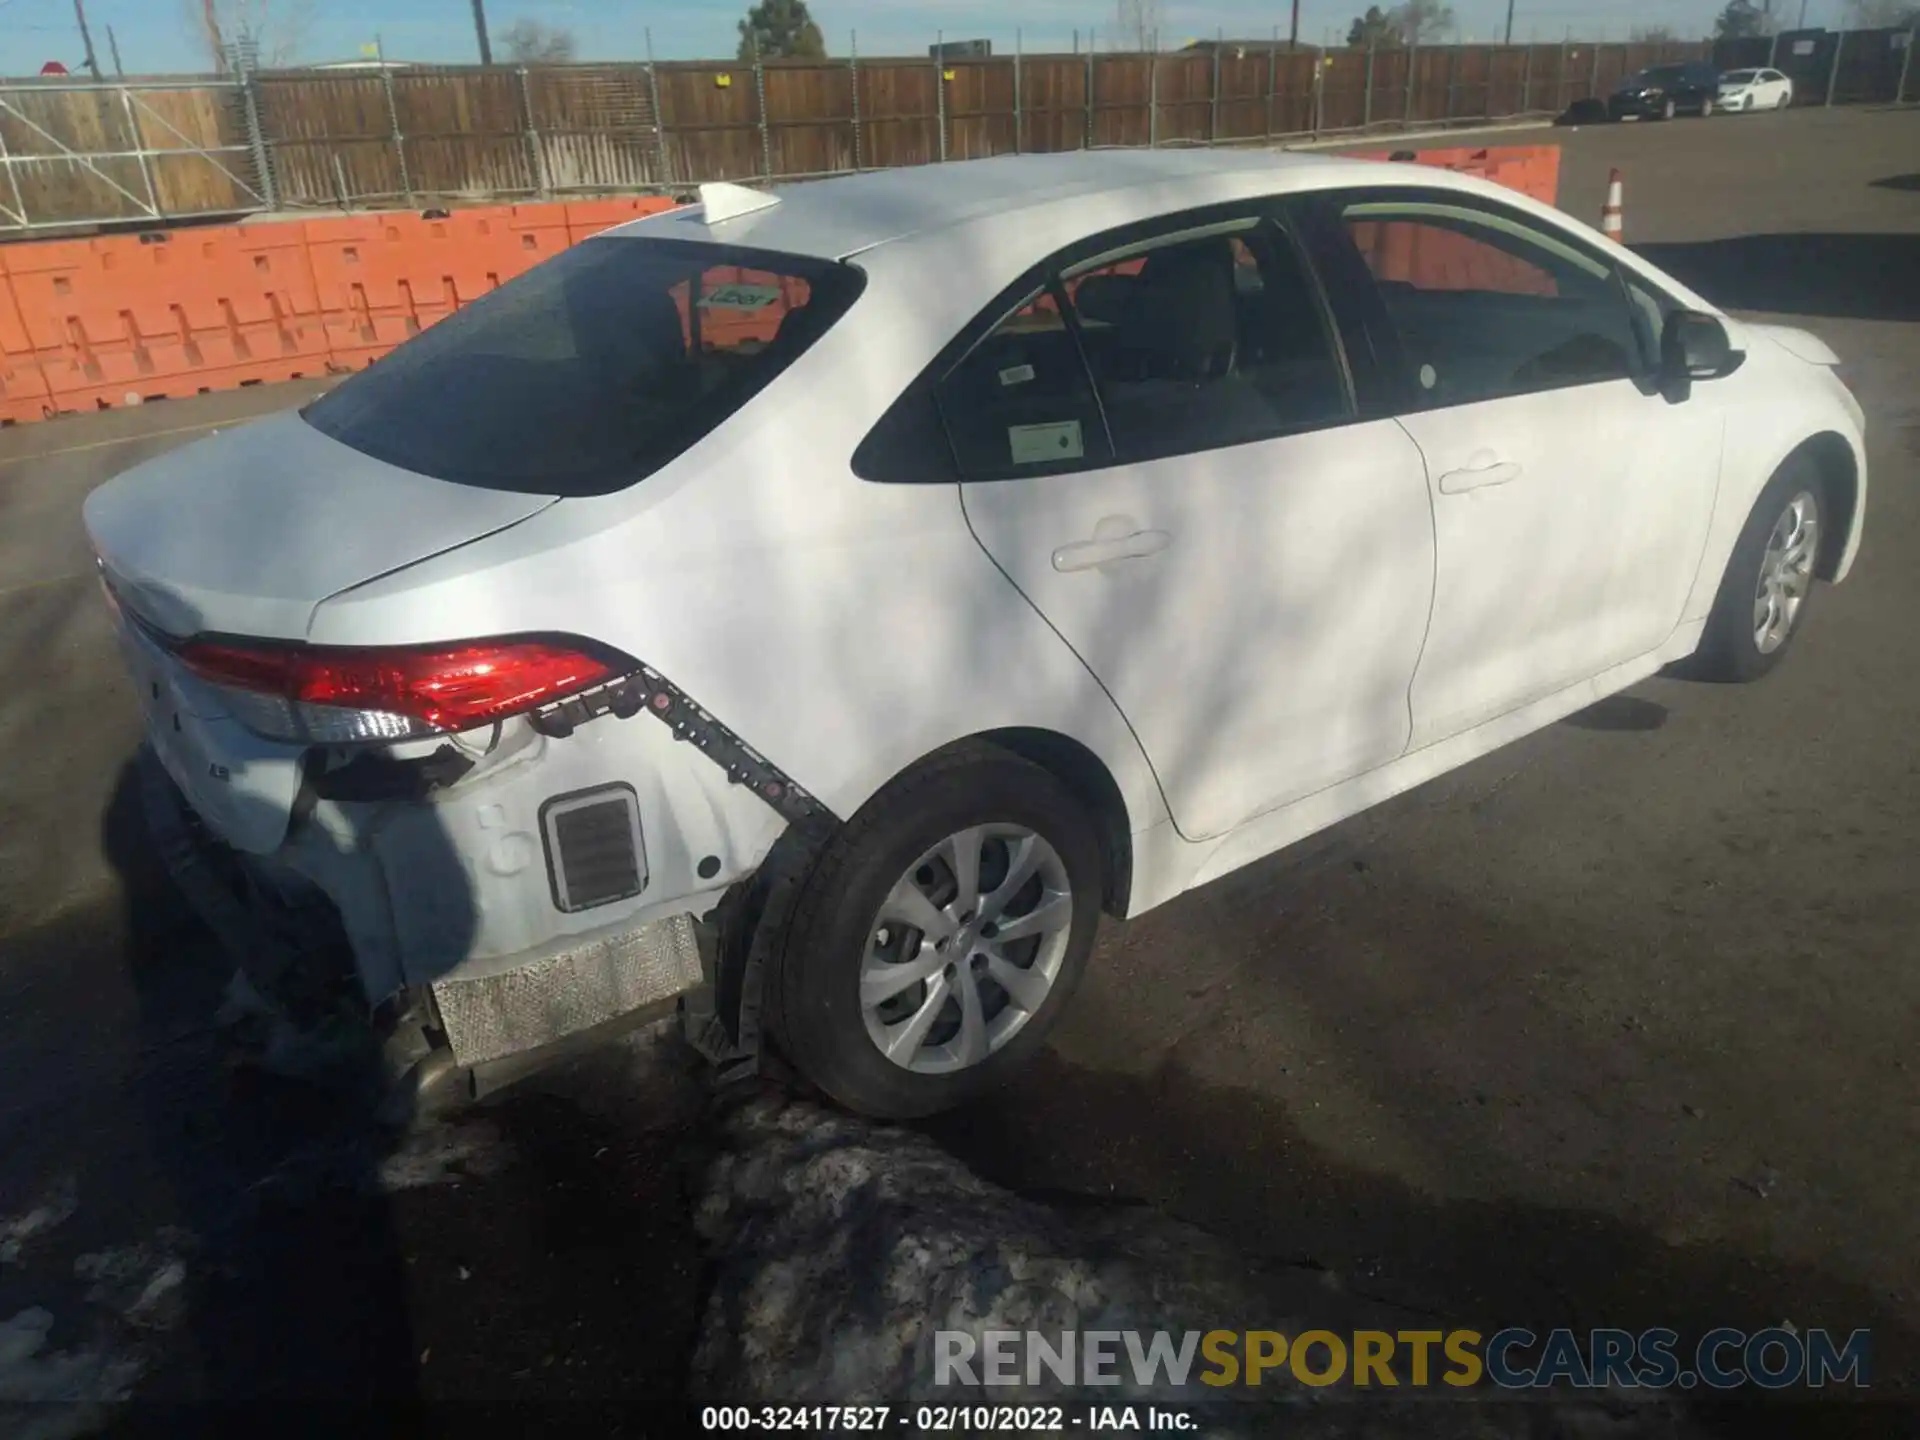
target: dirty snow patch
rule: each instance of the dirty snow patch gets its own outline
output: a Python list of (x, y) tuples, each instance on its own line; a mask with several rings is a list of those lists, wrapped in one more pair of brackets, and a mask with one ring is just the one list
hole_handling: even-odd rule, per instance
[(387, 1194), (494, 1174), (510, 1163), (511, 1150), (494, 1127), (483, 1122), (470, 1122), (463, 1125), (447, 1125), (409, 1134), (395, 1151), (380, 1162), (374, 1177), (378, 1189)]
[(38, 1203), (20, 1215), (0, 1218), (0, 1264), (17, 1263), (28, 1244), (69, 1219), (77, 1208), (77, 1184), (71, 1176), (56, 1181)]
[(145, 1329), (168, 1329), (180, 1319), (184, 1306), (184, 1287), (190, 1273), (181, 1253), (191, 1247), (187, 1233), (170, 1228), (161, 1230), (153, 1243), (120, 1247), (79, 1256), (73, 1265), (76, 1278), (87, 1283), (86, 1301), (112, 1311), (130, 1324)]
[(47, 1341), (55, 1319), (49, 1311), (34, 1306), (0, 1322), (0, 1417), (11, 1440), (62, 1440), (100, 1430), (109, 1420), (106, 1407), (125, 1401), (144, 1368), (138, 1357), (99, 1345), (84, 1345), (64, 1350), (49, 1350)]

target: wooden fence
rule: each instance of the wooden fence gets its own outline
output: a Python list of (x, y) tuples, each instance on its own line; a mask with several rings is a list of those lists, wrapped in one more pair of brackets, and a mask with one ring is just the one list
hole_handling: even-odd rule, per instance
[(1897, 99), (1913, 88), (1909, 35), (1883, 31), (1795, 35), (1738, 43), (1493, 45), (1298, 52), (1277, 44), (1227, 42), (1169, 54), (1091, 54), (739, 64), (716, 62), (260, 73), (238, 80), (17, 81), (0, 85), (0, 234), (249, 211), (423, 205), (686, 188), (704, 180), (788, 179), (1001, 154), (1094, 147), (1253, 144), (1312, 135), (1442, 126), (1563, 112), (1645, 65), (1709, 55), (1723, 65), (1776, 63), (1796, 76), (1802, 103)]

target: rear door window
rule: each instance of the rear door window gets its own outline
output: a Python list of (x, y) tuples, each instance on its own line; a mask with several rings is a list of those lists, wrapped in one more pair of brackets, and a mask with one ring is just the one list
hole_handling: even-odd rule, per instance
[(976, 481), (1058, 473), (1241, 445), (1344, 422), (1353, 414), (1347, 378), (1316, 284), (1282, 228), (1261, 213), (1183, 226), (1108, 248), (1089, 242), (997, 322), (939, 382), (936, 392), (962, 477)]
[(1156, 238), (1117, 254), (1095, 257), (1067, 271), (1064, 278), (1120, 461), (1140, 461), (1249, 443), (1344, 421), (1350, 414), (1344, 376), (1313, 284), (1282, 231), (1262, 217), (1254, 216)]
[(1050, 284), (1031, 293), (1000, 320), (941, 382), (936, 393), (961, 472), (970, 480), (1068, 472), (1112, 462), (1107, 426), (1079, 347), (1062, 308), (1062, 293)]
[(567, 496), (608, 494), (645, 477), (718, 426), (787, 367), (846, 312), (865, 283), (861, 271), (837, 262), (700, 243), (619, 236), (587, 240), (455, 313), (306, 407), (304, 418), (318, 430), (366, 455), (431, 477), (497, 490)]

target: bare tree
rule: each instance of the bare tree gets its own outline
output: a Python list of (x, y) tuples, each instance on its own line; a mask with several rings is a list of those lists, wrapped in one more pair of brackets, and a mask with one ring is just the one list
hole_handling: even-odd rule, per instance
[(497, 36), (498, 46), (512, 64), (564, 64), (574, 60), (577, 52), (576, 39), (570, 31), (532, 18), (522, 17)]
[(1116, 0), (1114, 28), (1117, 45), (1139, 51), (1146, 51), (1155, 48), (1163, 17), (1160, 0)]
[(1629, 37), (1631, 43), (1664, 45), (1676, 41), (1675, 31), (1668, 25), (1653, 25), (1632, 28)]
[(1406, 0), (1391, 12), (1389, 19), (1397, 29), (1404, 43), (1412, 45), (1429, 45), (1443, 40), (1454, 28), (1455, 18), (1452, 7), (1437, 0)]
[(1429, 45), (1443, 40), (1455, 27), (1455, 16), (1451, 7), (1437, 0), (1406, 0), (1385, 13), (1376, 5), (1370, 5), (1365, 13), (1352, 21), (1347, 38), (1347, 45), (1358, 48), (1390, 49), (1405, 45)]
[(223, 73), (240, 66), (248, 68), (281, 68), (295, 63), (305, 45), (314, 18), (315, 0), (181, 0), (185, 17), (215, 72)]
[(1763, 8), (1752, 0), (1727, 0), (1725, 7), (1714, 22), (1714, 37), (1722, 39), (1736, 39), (1766, 36), (1778, 28), (1769, 10)]

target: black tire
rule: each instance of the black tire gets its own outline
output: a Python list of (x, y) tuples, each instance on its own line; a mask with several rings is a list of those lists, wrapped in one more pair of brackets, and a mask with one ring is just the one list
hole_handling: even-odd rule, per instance
[[(807, 1079), (852, 1111), (879, 1118), (913, 1118), (950, 1108), (1003, 1082), (1038, 1050), (1076, 987), (1097, 933), (1103, 886), (1103, 850), (1095, 826), (1072, 795), (1049, 771), (996, 746), (976, 742), (951, 748), (897, 779), (872, 798), (827, 845), (806, 881), (785, 935), (775, 948), (765, 980), (768, 1026), (778, 1048)], [(1047, 997), (1002, 1047), (968, 1068), (936, 1075), (909, 1070), (887, 1058), (869, 1034), (860, 1007), (860, 970), (880, 907), (897, 880), (931, 847), (972, 825), (1016, 824), (1044, 838), (1063, 864), (1073, 905), (1064, 958)]]
[(1759, 679), (1776, 668), (1804, 627), (1813, 589), (1802, 599), (1787, 633), (1775, 649), (1763, 652), (1756, 637), (1754, 615), (1756, 584), (1772, 532), (1790, 503), (1801, 494), (1811, 495), (1819, 524), (1823, 529), (1830, 511), (1823, 475), (1809, 457), (1797, 454), (1784, 463), (1762, 491), (1733, 548), (1698, 650), (1683, 672), (1692, 678), (1724, 683), (1744, 683)]

